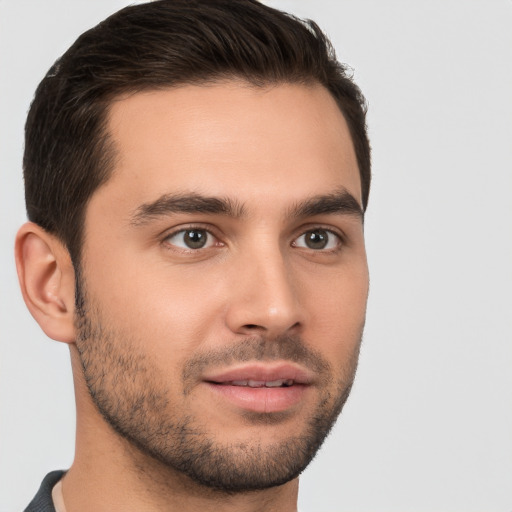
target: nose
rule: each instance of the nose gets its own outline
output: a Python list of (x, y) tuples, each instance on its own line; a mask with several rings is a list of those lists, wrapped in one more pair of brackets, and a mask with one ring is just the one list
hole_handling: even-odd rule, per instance
[(241, 259), (232, 269), (233, 274), (230, 280), (231, 289), (226, 321), (229, 328), (233, 333), (249, 335), (264, 335), (270, 338), (295, 331), (300, 330), (304, 322), (304, 312), (298, 292), (300, 286), (291, 266), (279, 249), (274, 250), (258, 255), (253, 253), (250, 259)]

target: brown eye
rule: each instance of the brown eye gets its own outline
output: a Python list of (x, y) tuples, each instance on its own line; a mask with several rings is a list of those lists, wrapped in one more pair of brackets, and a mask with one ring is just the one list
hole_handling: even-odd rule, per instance
[(191, 249), (196, 250), (212, 246), (215, 241), (214, 236), (205, 229), (193, 228), (178, 231), (166, 239), (167, 243), (183, 249)]
[(192, 249), (198, 249), (204, 247), (207, 241), (207, 233), (202, 230), (187, 230), (184, 234), (183, 239), (186, 246)]
[(339, 236), (332, 231), (320, 228), (318, 228), (306, 232), (294, 241), (293, 245), (297, 247), (306, 248), (314, 250), (327, 250), (335, 248), (341, 244), (341, 240)]
[(308, 247), (312, 249), (324, 249), (328, 242), (328, 233), (324, 230), (315, 230), (305, 234), (305, 242)]

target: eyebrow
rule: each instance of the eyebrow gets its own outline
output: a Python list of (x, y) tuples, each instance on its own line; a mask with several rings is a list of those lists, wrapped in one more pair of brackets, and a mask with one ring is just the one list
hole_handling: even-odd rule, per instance
[(340, 214), (354, 216), (364, 220), (364, 212), (361, 206), (355, 197), (345, 189), (342, 188), (331, 194), (315, 196), (304, 201), (299, 202), (292, 207), (290, 211), (290, 216), (298, 218), (306, 217), (310, 217), (318, 215), (325, 215)]
[[(143, 204), (137, 208), (130, 219), (130, 223), (135, 226), (141, 226), (158, 218), (177, 213), (193, 214), (200, 213), (223, 215), (234, 218), (242, 218), (246, 213), (244, 205), (230, 198), (212, 197), (205, 196), (195, 193), (185, 194), (166, 194), (151, 202)], [(335, 193), (315, 196), (306, 200), (298, 202), (289, 209), (287, 217), (300, 218), (322, 215), (342, 214), (356, 216), (362, 220), (365, 214), (359, 203), (346, 189), (342, 188)]]
[(176, 213), (194, 214), (195, 213), (218, 214), (236, 218), (242, 217), (245, 213), (244, 207), (239, 203), (228, 198), (210, 197), (204, 196), (194, 193), (189, 193), (185, 194), (165, 194), (152, 202), (143, 204), (137, 208), (132, 216), (130, 221), (132, 225), (139, 226), (143, 225), (154, 219)]

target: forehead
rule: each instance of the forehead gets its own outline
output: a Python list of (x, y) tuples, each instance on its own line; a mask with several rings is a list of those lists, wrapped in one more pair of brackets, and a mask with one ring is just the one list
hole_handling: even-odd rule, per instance
[(148, 202), (163, 194), (192, 192), (211, 196), (234, 197), (241, 201), (298, 200), (308, 195), (322, 194), (345, 188), (361, 203), (360, 181), (355, 154), (347, 125), (334, 99), (324, 87), (284, 84), (268, 87), (255, 87), (237, 81), (205, 86), (190, 86), (137, 93), (119, 98), (111, 105), (108, 128), (117, 150), (117, 158), (112, 178), (92, 197), (108, 195), (111, 202), (140, 203)]

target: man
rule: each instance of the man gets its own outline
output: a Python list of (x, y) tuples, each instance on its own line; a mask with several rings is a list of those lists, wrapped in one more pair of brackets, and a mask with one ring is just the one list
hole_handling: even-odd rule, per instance
[(364, 99), (334, 55), (329, 43), (314, 22), (305, 23), (251, 0), (159, 1), (125, 8), (81, 36), (52, 68), (39, 86), (27, 120), (24, 165), (28, 222), (19, 231), (16, 242), (16, 259), (22, 292), (28, 308), (47, 336), (70, 345), (77, 409), (76, 454), (70, 470), (49, 473), (27, 510), (88, 511), (296, 510), (299, 475), (311, 460), (339, 415), (353, 382), (365, 316), (368, 280), (362, 223), (370, 184), (370, 152), (366, 132)]

